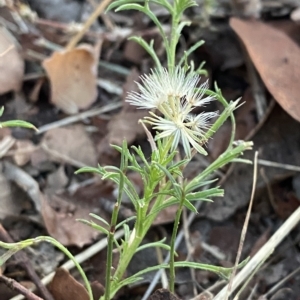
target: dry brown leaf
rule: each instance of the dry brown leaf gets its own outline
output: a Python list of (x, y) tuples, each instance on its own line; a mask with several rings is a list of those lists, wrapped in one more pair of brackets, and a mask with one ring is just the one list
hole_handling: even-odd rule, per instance
[(84, 286), (77, 281), (72, 277), (68, 271), (62, 268), (59, 268), (56, 272), (54, 277), (51, 283), (50, 284), (49, 289), (53, 296), (55, 300), (88, 300), (89, 296)]
[(144, 118), (148, 113), (144, 110), (136, 110), (135, 112), (127, 111), (122, 111), (111, 119), (108, 125), (108, 129), (109, 131), (108, 136), (109, 144), (122, 145), (123, 139), (127, 140), (128, 144), (131, 144), (136, 138), (144, 135), (144, 130), (142, 125), (138, 124), (139, 120)]
[[(97, 166), (97, 157), (95, 148), (92, 142), (84, 128), (84, 126), (80, 124), (69, 126), (68, 127), (52, 129), (47, 132), (44, 136), (42, 142), (49, 149), (65, 157), (67, 157), (84, 164), (88, 166)], [(61, 160), (58, 156), (56, 157), (52, 157), (51, 159), (59, 162), (63, 161), (63, 157)]]
[(277, 29), (281, 31), (288, 36), (295, 42), (300, 46), (300, 37), (299, 33), (300, 29), (300, 23), (296, 23), (290, 20), (275, 20), (277, 21), (272, 21), (268, 22), (268, 24)]
[(146, 110), (137, 110), (135, 106), (131, 105), (127, 102), (125, 100), (127, 96), (128, 92), (133, 91), (138, 92), (138, 85), (134, 82), (139, 81), (139, 75), (140, 75), (136, 69), (132, 69), (130, 74), (129, 74), (123, 87), (123, 106), (121, 112), (114, 116), (110, 121), (107, 126), (108, 130), (108, 140), (110, 144), (121, 145), (125, 138), (130, 145), (136, 138), (143, 136), (145, 133), (143, 128), (138, 122), (139, 120), (144, 118), (148, 113)]
[(75, 245), (79, 247), (82, 247), (87, 244), (91, 243), (94, 238), (99, 234), (96, 230), (82, 223), (77, 221), (77, 219), (90, 219), (89, 214), (92, 210), (87, 206), (83, 207), (68, 201), (62, 196), (51, 194), (48, 195), (44, 195), (42, 203), (42, 214), (47, 230), (50, 235), (56, 239), (61, 243), (66, 246)]
[(36, 149), (36, 148), (33, 143), (29, 140), (16, 140), (14, 147), (16, 152), (14, 153), (13, 158), (15, 163), (19, 166), (23, 166), (29, 162), (33, 153)]
[(261, 22), (253, 20), (242, 20), (235, 18), (231, 18), (230, 25), (242, 40), (252, 60), (262, 79), (270, 92), (279, 104), (296, 120), (300, 122), (300, 107), (299, 103), (300, 85), (300, 50), (297, 44), (282, 32), (271, 27)]
[(141, 63), (143, 59), (147, 56), (147, 53), (143, 47), (142, 47), (134, 41), (130, 40), (129, 40), (127, 41), (126, 41), (124, 49), (124, 57), (128, 60), (134, 63), (139, 64)]
[(95, 49), (89, 45), (82, 45), (69, 51), (54, 52), (52, 56), (43, 61), (43, 65), (49, 77), (51, 85), (51, 102), (68, 114), (73, 114), (78, 113), (79, 110), (87, 108), (96, 100), (97, 94), (97, 54)]
[(145, 132), (142, 125), (138, 123), (139, 120), (144, 118), (148, 113), (146, 110), (137, 110), (135, 106), (131, 105), (125, 101), (128, 92), (133, 91), (138, 91), (138, 85), (134, 82), (139, 81), (139, 75), (138, 71), (134, 68), (127, 77), (125, 84), (123, 86), (123, 93), (122, 97), (123, 103), (122, 110), (111, 118), (107, 126), (108, 131), (105, 137), (99, 142), (97, 147), (99, 155), (99, 160), (100, 164), (111, 164), (115, 163), (115, 159), (119, 156), (119, 152), (112, 149), (111, 145), (122, 145), (123, 140), (126, 139), (129, 145), (137, 139), (145, 135)]
[(44, 195), (42, 203), (42, 215), (47, 229), (50, 235), (65, 245), (74, 245), (81, 247), (92, 242), (92, 240), (100, 234), (100, 232), (76, 220), (80, 219), (91, 220), (90, 213), (96, 214), (106, 220), (110, 220), (110, 213), (106, 212), (103, 204), (101, 198), (107, 199), (111, 198), (112, 187), (102, 181), (98, 181), (90, 185), (84, 185), (72, 192), (66, 192), (58, 194), (57, 191), (53, 191), (53, 186), (47, 186), (47, 194)]
[(176, 214), (176, 213), (178, 210), (178, 205), (174, 205), (166, 208), (159, 213), (153, 224), (155, 225), (159, 225), (166, 224), (173, 222), (175, 218)]
[(17, 91), (21, 88), (24, 72), (24, 62), (21, 56), (17, 50), (14, 38), (11, 35), (4, 27), (0, 27), (0, 71), (1, 69), (0, 76), (0, 95), (10, 91)]
[(92, 292), (93, 292), (94, 299), (100, 299), (100, 297), (104, 295), (105, 290), (104, 288), (99, 282), (95, 281), (91, 283)]

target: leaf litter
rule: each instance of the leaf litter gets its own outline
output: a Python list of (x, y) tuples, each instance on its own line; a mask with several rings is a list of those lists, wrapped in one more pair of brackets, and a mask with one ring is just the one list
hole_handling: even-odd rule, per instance
[(0, 71), (1, 69), (0, 76), (0, 94), (6, 93), (10, 91), (19, 91), (21, 87), (24, 73), (24, 61), (21, 56), (19, 50), (18, 51), (19, 46), (17, 42), (10, 32), (1, 26), (0, 31)]
[(231, 26), (242, 40), (253, 62), (269, 91), (277, 102), (296, 120), (300, 121), (300, 109), (298, 97), (300, 91), (297, 83), (300, 79), (300, 63), (299, 59), (300, 53), (300, 48), (295, 42), (283, 33), (259, 21), (250, 21), (240, 20), (236, 18), (232, 18), (230, 22)]
[(81, 45), (74, 49), (54, 52), (52, 56), (43, 61), (43, 65), (49, 77), (51, 85), (51, 102), (68, 114), (74, 114), (79, 112), (80, 110), (88, 108), (96, 100), (97, 94), (97, 66), (98, 56), (97, 49), (88, 45)]
[[(89, 213), (94, 212), (107, 220), (115, 199), (115, 186), (100, 182), (89, 176), (74, 176), (74, 171), (82, 165), (97, 166), (98, 162), (105, 165), (118, 162), (119, 154), (110, 148), (111, 142), (120, 145), (125, 137), (130, 144), (141, 144), (144, 148), (149, 147), (142, 127), (137, 122), (147, 112), (135, 110), (124, 101), (127, 92), (135, 89), (139, 75), (150, 70), (154, 66), (142, 50), (131, 42), (126, 41), (126, 37), (137, 28), (143, 36), (154, 38), (159, 56), (164, 57), (160, 42), (149, 22), (141, 25), (140, 13), (132, 16), (109, 13), (105, 22), (97, 20), (82, 41), (85, 45), (66, 50), (60, 50), (70, 39), (70, 21), (80, 21), (93, 10), (92, 0), (79, 4), (75, 1), (57, 1), (62, 9), (44, 0), (44, 8), (39, 1), (31, 0), (28, 7), (39, 14), (34, 21), (24, 18), (23, 10), (18, 21), (0, 10), (0, 14), (6, 27), (12, 22), (17, 27), (8, 35), (0, 32), (1, 50), (0, 64), (1, 68), (0, 86), (1, 101), (9, 108), (3, 117), (7, 119), (20, 118), (42, 125), (63, 119), (69, 114), (77, 116), (76, 124), (48, 130), (40, 136), (26, 135), (12, 136), (11, 132), (1, 138), (2, 160), (15, 163), (15, 170), (26, 172), (31, 185), (11, 176), (4, 175), (1, 202), (1, 223), (6, 224), (16, 234), (16, 239), (31, 237), (30, 233), (39, 228), (58, 239), (76, 253), (100, 238), (92, 229), (75, 220), (79, 218), (90, 219)], [(275, 17), (274, 8), (263, 2), (263, 11), (270, 15), (261, 17), (265, 22), (232, 18), (230, 24), (243, 43), (267, 90), (272, 96), (262, 90), (268, 107), (274, 98), (288, 114), (276, 106), (264, 120), (258, 119), (254, 91), (245, 68), (246, 57), (226, 19), (231, 13), (226, 5), (218, 2), (217, 9), (209, 11), (212, 17), (218, 16), (219, 22), (208, 18), (211, 23), (206, 26), (195, 15), (196, 9), (186, 16), (194, 23), (185, 33), (179, 49), (183, 54), (186, 45), (204, 37), (208, 42), (191, 56), (196, 64), (206, 60), (209, 78), (215, 79), (229, 100), (242, 96), (246, 104), (236, 112), (237, 124), (237, 139), (243, 139), (251, 134), (261, 158), (283, 164), (300, 165), (299, 154), (299, 124), (287, 115), (299, 121), (297, 86), (299, 54), (297, 25), (289, 20), (289, 27), (278, 22), (278, 18), (286, 18), (286, 5), (279, 1)], [(224, 169), (222, 175), (226, 192), (224, 199), (216, 199), (214, 203), (201, 206), (198, 216), (187, 235), (198, 237), (194, 253), (183, 242), (178, 252), (184, 259), (188, 253), (193, 253), (196, 260), (227, 265), (234, 261), (235, 251), (231, 246), (237, 242), (238, 230), (234, 235), (232, 228), (240, 228), (251, 187), (251, 167), (236, 164), (231, 173)], [(270, 235), (299, 205), (299, 196), (294, 173), (286, 170), (265, 167), (265, 181), (262, 174), (259, 179), (255, 206), (251, 217), (244, 255), (254, 252), (264, 244)], [(282, 252), (276, 262), (271, 262), (255, 281), (260, 286), (262, 294), (291, 271), (298, 253), (294, 245), (287, 245), (288, 249)], [(231, 128), (229, 124), (225, 124), (220, 135), (208, 142), (209, 158), (195, 159), (192, 172), (199, 172), (226, 147)], [(84, 290), (64, 272), (60, 280), (52, 282), (52, 291), (60, 289), (60, 295), (55, 293), (55, 300), (65, 295), (67, 285), (84, 296)], [(166, 210), (156, 222), (153, 232), (168, 236), (168, 223), (173, 222), (175, 207)], [(82, 117), (79, 113), (95, 106), (102, 107), (117, 101), (122, 110), (108, 111), (92, 117)], [(178, 292), (182, 299), (195, 296), (185, 278), (190, 278), (188, 273), (178, 271)], [(209, 288), (216, 278), (206, 272), (197, 271), (195, 276), (204, 288)], [(102, 80), (123, 88), (123, 95), (99, 84)], [(28, 107), (23, 110), (21, 102), (8, 93), (21, 91)], [(91, 269), (89, 276), (104, 283), (103, 279), (87, 261), (85, 266)], [(95, 47), (100, 38), (102, 43), (101, 60), (107, 65), (99, 67), (98, 51)], [(145, 256), (155, 262), (157, 258), (153, 250), (146, 255), (141, 252), (140, 261), (146, 261)], [(19, 182), (22, 194), (14, 195), (11, 181)], [(286, 285), (299, 294), (299, 287), (290, 280)], [(102, 251), (96, 262), (105, 266), (105, 256)], [(256, 8), (239, 12), (260, 14), (262, 10)], [(142, 294), (135, 287), (128, 287), (128, 294), (135, 293)], [(296, 245), (300, 231), (296, 229), (292, 236)], [(111, 20), (110, 32), (102, 24)], [(226, 254), (221, 260), (215, 247)], [(32, 78), (23, 82), (25, 62), (27, 78)], [(129, 205), (122, 211), (131, 214)], [(153, 297), (161, 297), (163, 290), (156, 293)], [(139, 265), (136, 259), (133, 263), (132, 270)], [(150, 275), (145, 282), (150, 283), (154, 275)], [(158, 11), (156, 16), (168, 19)], [(33, 90), (35, 101), (30, 103)], [(46, 250), (35, 249), (35, 254)], [(142, 190), (141, 184), (137, 183), (138, 190)], [(276, 27), (271, 23), (276, 19)], [(275, 200), (272, 204), (272, 192)]]

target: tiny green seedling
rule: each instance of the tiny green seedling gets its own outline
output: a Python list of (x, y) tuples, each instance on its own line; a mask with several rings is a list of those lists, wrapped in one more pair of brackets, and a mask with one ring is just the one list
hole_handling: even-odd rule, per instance
[[(39, 130), (35, 127), (35, 126), (28, 122), (20, 120), (12, 120), (8, 121), (0, 122), (0, 128), (9, 127), (21, 127), (26, 128), (33, 129), (37, 131)], [(4, 112), (4, 107), (1, 107), (0, 110), (0, 116), (1, 118)]]

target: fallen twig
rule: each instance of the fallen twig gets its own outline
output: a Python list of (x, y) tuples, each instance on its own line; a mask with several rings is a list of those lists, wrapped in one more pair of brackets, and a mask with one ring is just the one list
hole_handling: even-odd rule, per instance
[[(107, 245), (107, 239), (106, 237), (104, 238), (88, 248), (82, 252), (75, 256), (76, 261), (80, 264), (93, 256), (97, 253), (104, 249)], [(44, 285), (46, 285), (51, 282), (56, 272), (52, 272), (43, 278), (41, 281)], [(65, 269), (68, 270), (72, 269), (75, 266), (73, 261), (69, 260), (61, 266), (60, 267)], [(115, 239), (119, 239), (120, 238), (124, 235), (124, 230), (120, 230), (115, 233)], [(24, 295), (18, 295), (14, 297), (9, 300), (20, 300), (24, 299)], [(31, 289), (32, 292), (35, 289)]]
[(0, 282), (2, 282), (7, 285), (10, 289), (15, 290), (22, 294), (23, 295), (29, 300), (44, 300), (33, 293), (27, 289), (19, 283), (13, 279), (7, 277), (3, 275), (0, 275)]
[[(232, 286), (232, 293), (236, 290), (240, 284), (244, 282), (257, 268), (261, 263), (267, 259), (281, 242), (300, 221), (300, 206), (282, 225), (273, 235), (269, 240), (252, 258), (236, 277), (234, 278)], [(214, 298), (214, 300), (224, 300), (228, 287), (229, 286), (225, 286)]]
[[(30, 260), (25, 252), (21, 250), (15, 254), (15, 257), (18, 263), (22, 265), (27, 272), (27, 273), (37, 287), (44, 299), (45, 300), (53, 300), (53, 298), (50, 293), (47, 289), (41, 282), (40, 278), (39, 277), (36, 273), (30, 262)], [(13, 243), (15, 242), (10, 236), (2, 225), (0, 223), (0, 236), (2, 241), (4, 241), (8, 243)], [(6, 280), (9, 279), (4, 276), (5, 280)], [(41, 299), (39, 298), (31, 298), (34, 299)]]

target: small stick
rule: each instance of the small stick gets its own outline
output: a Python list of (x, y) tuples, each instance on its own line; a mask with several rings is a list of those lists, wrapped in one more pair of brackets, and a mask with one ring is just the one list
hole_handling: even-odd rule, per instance
[(275, 212), (277, 211), (277, 207), (276, 203), (272, 189), (270, 182), (267, 177), (265, 173), (265, 169), (263, 167), (260, 171), (261, 176), (266, 185), (269, 198), (270, 202), (272, 207)]
[(78, 168), (82, 168), (86, 166), (86, 164), (77, 160), (73, 159), (72, 158), (57, 151), (49, 148), (46, 144), (47, 143), (41, 143), (41, 148), (48, 154), (52, 157), (57, 160), (61, 163), (67, 163), (73, 166)]
[(257, 114), (258, 119), (260, 120), (264, 118), (267, 107), (266, 98), (263, 84), (249, 56), (248, 52), (245, 51), (245, 57), (246, 65), (249, 77), (252, 90), (252, 93), (256, 104)]
[(268, 299), (266, 298), (277, 291), (275, 290), (278, 290), (283, 284), (289, 280), (294, 276), (300, 271), (300, 267), (299, 267), (296, 269), (284, 278), (269, 290), (266, 294), (262, 295), (262, 299)]
[(2, 282), (10, 288), (10, 289), (18, 291), (19, 293), (23, 295), (29, 300), (44, 300), (27, 289), (19, 283), (13, 279), (7, 277), (3, 275), (0, 275), (0, 282)]
[[(87, 260), (102, 250), (107, 246), (107, 238), (105, 237), (82, 252), (78, 254), (74, 257), (79, 264), (80, 264)], [(41, 282), (45, 285), (51, 282), (55, 274), (55, 272), (51, 272), (42, 279)], [(59, 267), (69, 270), (75, 267), (73, 260), (69, 260), (66, 262), (61, 266)], [(124, 230), (118, 230), (115, 234), (115, 239), (117, 239), (121, 238), (124, 234)], [(24, 299), (24, 295), (18, 295), (14, 297), (9, 300), (20, 300)], [(36, 289), (35, 288), (35, 287), (31, 289), (32, 290)]]
[(83, 26), (83, 28), (71, 39), (66, 47), (66, 50), (72, 50), (82, 38), (87, 31), (88, 31), (90, 27), (95, 21), (102, 13), (112, 0), (103, 0), (99, 5), (97, 8), (90, 16)]
[[(234, 292), (242, 282), (248, 278), (258, 266), (270, 256), (274, 250), (281, 242), (300, 221), (300, 207), (294, 211), (291, 215), (273, 235), (263, 247), (256, 253), (242, 270), (236, 276), (233, 281), (232, 288), (232, 292)], [(224, 300), (224, 298), (228, 288), (228, 285), (215, 296), (214, 300)]]
[[(168, 289), (168, 277), (166, 273), (166, 272), (165, 268), (162, 272), (161, 277), (161, 282), (162, 288)], [(160, 247), (155, 247), (156, 253), (158, 264), (163, 264), (163, 259), (164, 261), (162, 251)]]
[(10, 45), (8, 48), (1, 53), (0, 54), (0, 58), (1, 58), (7, 54), (8, 52), (14, 48), (14, 45)]
[(122, 107), (122, 102), (118, 102), (116, 103), (112, 103), (102, 107), (89, 110), (78, 114), (73, 116), (67, 117), (61, 120), (51, 123), (45, 125), (38, 128), (38, 132), (36, 132), (36, 134), (40, 134), (52, 129), (68, 125), (79, 121), (87, 118), (102, 114), (116, 109)]
[(3, 161), (0, 167), (0, 169), (3, 173), (3, 174), (7, 179), (12, 181), (16, 183), (20, 188), (24, 190), (31, 199), (35, 205), (36, 210), (40, 212), (41, 210), (41, 195), (40, 191), (39, 186), (35, 179), (22, 169), (19, 167), (13, 164), (8, 161)]
[(300, 172), (300, 167), (298, 166), (287, 164), (280, 163), (266, 160), (262, 159), (258, 159), (258, 164), (261, 165), (269, 167), (279, 168), (291, 171)]
[[(27, 255), (23, 250), (21, 250), (15, 254), (16, 259), (18, 263), (22, 265), (26, 269), (27, 273), (33, 281), (39, 290), (44, 299), (45, 300), (53, 300), (53, 298), (47, 289), (41, 282), (41, 281), (35, 271), (30, 262), (30, 260)], [(10, 236), (3, 226), (0, 223), (0, 234), (1, 240), (6, 242), (9, 243), (14, 243), (14, 241)], [(39, 298), (31, 298), (34, 299), (41, 299)], [(17, 290), (21, 293), (22, 292), (17, 289), (15, 290)], [(9, 287), (11, 287), (10, 284)]]
[(239, 246), (233, 271), (231, 275), (225, 299), (227, 300), (231, 292), (232, 285), (234, 277), (235, 276), (242, 252), (243, 247), (247, 231), (253, 203), (256, 188), (257, 176), (257, 165), (258, 153), (256, 150), (254, 160), (253, 182), (253, 183), (250, 201), (247, 213), (242, 231)]
[(272, 100), (265, 112), (265, 115), (260, 119), (258, 123), (247, 135), (244, 139), (246, 141), (247, 141), (251, 140), (254, 135), (260, 130), (267, 120), (268, 119), (276, 104), (276, 102), (273, 98)]

